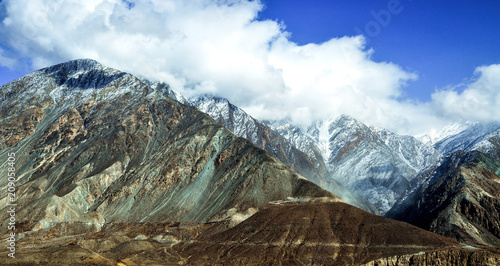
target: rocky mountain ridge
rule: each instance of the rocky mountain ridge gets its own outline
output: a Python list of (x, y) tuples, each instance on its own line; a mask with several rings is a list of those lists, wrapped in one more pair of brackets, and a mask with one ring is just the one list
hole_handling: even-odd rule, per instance
[(424, 183), (402, 202), (398, 203), (387, 213), (387, 217), (404, 221), (439, 234), (453, 238), (461, 242), (470, 244), (500, 246), (500, 162), (486, 154), (476, 151), (468, 152), (458, 151), (445, 158), (439, 167), (429, 175)]
[(464, 129), (441, 140), (434, 144), (434, 147), (444, 155), (453, 153), (460, 150), (467, 151), (472, 151), (476, 150), (490, 155), (495, 158), (500, 158), (500, 123), (494, 122), (489, 123), (476, 123), (468, 125)]
[(411, 136), (403, 136), (381, 129), (370, 127), (348, 116), (344, 115), (329, 121), (321, 121), (314, 124), (305, 129), (297, 128), (287, 123), (271, 122), (270, 126), (285, 137), (295, 139), (291, 142), (313, 143), (321, 149), (327, 165), (332, 174), (332, 178), (344, 184), (350, 189), (369, 200), (383, 214), (388, 211), (400, 196), (409, 188), (412, 181), (420, 171), (430, 167), (439, 161), (441, 156), (437, 151)]
[[(480, 248), (469, 249), (455, 241), (394, 220), (371, 214), (350, 205), (296, 173), (271, 154), (236, 135), (196, 108), (181, 103), (183, 97), (171, 92), (166, 84), (146, 82), (126, 73), (106, 67), (93, 60), (76, 60), (43, 69), (0, 87), (0, 160), (0, 175), (7, 176), (7, 156), (16, 153), (16, 259), (7, 259), (6, 250), (0, 252), (0, 264), (60, 264), (123, 265), (146, 264), (172, 265), (243, 264), (255, 263), (276, 264), (357, 264), (397, 261), (410, 257), (418, 261), (448, 255), (450, 260), (460, 263), (473, 261), (486, 265), (496, 265), (500, 260), (495, 250)], [(361, 125), (354, 129), (358, 136), (345, 135), (343, 129), (331, 128), (338, 133), (334, 139), (347, 140), (348, 146), (339, 145), (333, 161), (348, 157), (356, 147), (374, 143), (404, 149), (408, 148), (381, 131), (368, 131)], [(11, 233), (7, 228), (8, 216), (5, 207), (9, 199), (6, 180), (2, 179), (0, 185), (1, 220), (0, 237), (5, 238)], [(279, 147), (286, 152), (286, 139), (262, 127), (267, 134), (257, 134), (259, 140), (268, 148)], [(237, 109), (222, 101), (211, 105), (220, 111), (220, 103), (238, 116)], [(296, 158), (289, 159), (293, 166), (298, 166)], [(295, 154), (311, 158), (305, 152)], [(410, 155), (419, 152), (409, 149)], [(331, 145), (332, 152), (338, 146)]]
[[(355, 194), (359, 194), (377, 207), (382, 214), (388, 211), (399, 198), (406, 196), (422, 183), (425, 173), (431, 171), (440, 160), (442, 155), (459, 150), (479, 150), (496, 157), (500, 152), (499, 135), (500, 127), (497, 123), (483, 124), (452, 125), (446, 128), (440, 133), (434, 132), (427, 142), (409, 136), (398, 135), (386, 130), (367, 126), (346, 115), (335, 119), (317, 122), (306, 128), (297, 127), (285, 121), (267, 121), (261, 122), (251, 117), (238, 107), (231, 104), (227, 99), (210, 96), (202, 96), (183, 101), (189, 102), (240, 136), (249, 139), (256, 145), (270, 152), (290, 167), (314, 182), (341, 196), (352, 204), (368, 210), (367, 205)], [(308, 158), (309, 163), (302, 159), (302, 163), (297, 163), (297, 158)], [(354, 191), (346, 195), (342, 195), (342, 191)], [(365, 148), (352, 148), (360, 144)], [(308, 156), (298, 155), (301, 151)], [(267, 136), (267, 141), (263, 141), (263, 136)], [(434, 149), (428, 145), (433, 143)], [(274, 141), (269, 140), (270, 135)], [(356, 200), (352, 200), (353, 194)]]
[[(220, 126), (207, 115), (169, 98), (162, 88), (152, 89), (132, 75), (105, 67), (92, 60), (75, 60), (37, 71), (18, 80), (1, 87), (1, 97), (7, 100), (0, 102), (1, 127), (0, 154), (2, 160), (1, 175), (7, 176), (6, 156), (13, 151), (16, 155), (16, 185), (19, 192), (17, 219), (35, 230), (54, 226), (64, 222), (75, 222), (98, 228), (107, 222), (132, 222), (179, 221), (202, 222), (222, 219), (238, 213), (266, 206), (269, 201), (298, 196), (335, 196), (299, 176), (269, 154)], [(7, 189), (0, 191), (0, 201), (5, 207), (8, 200)], [(2, 233), (6, 230), (7, 214), (4, 210), (0, 216), (3, 220)], [(7, 180), (2, 179), (0, 186), (6, 188)]]
[[(348, 202), (364, 209), (369, 210), (355, 194), (359, 194), (371, 204), (375, 205), (380, 213), (384, 213), (389, 210), (397, 199), (409, 188), (410, 184), (420, 171), (430, 167), (439, 161), (440, 153), (411, 136), (401, 136), (383, 129), (379, 129), (367, 126), (349, 116), (342, 116), (334, 120), (316, 123), (306, 128), (300, 128), (284, 121), (267, 121), (261, 122), (253, 118), (224, 98), (209, 96), (199, 96), (188, 100), (192, 104), (238, 135), (246, 138), (256, 145), (266, 150), (303, 176), (338, 195)], [(364, 148), (353, 148), (361, 142)], [(360, 136), (357, 140), (349, 139), (356, 135)], [(342, 194), (343, 191), (353, 191), (347, 195)], [(343, 185), (346, 189), (337, 189)], [(352, 200), (354, 195), (357, 200)]]
[(373, 213), (378, 213), (377, 209), (369, 202), (332, 178), (331, 172), (327, 167), (319, 149), (314, 143), (309, 143), (307, 154), (297, 148), (297, 142), (292, 143), (284, 137), (273, 130), (267, 125), (257, 120), (249, 115), (241, 109), (230, 103), (228, 99), (206, 95), (197, 97), (194, 97), (187, 100), (191, 105), (195, 106), (203, 112), (209, 115), (220, 124), (239, 136), (247, 139), (258, 147), (267, 151), (296, 172), (325, 189), (331, 192), (353, 205)]
[[(441, 133), (435, 132), (427, 137), (415, 138), (411, 136), (398, 135), (387, 130), (368, 126), (348, 116), (342, 116), (336, 119), (314, 123), (306, 128), (295, 126), (286, 121), (258, 121), (224, 98), (205, 95), (187, 100), (175, 92), (170, 92), (173, 96), (195, 106), (238, 135), (245, 138), (274, 155), (287, 165), (310, 180), (339, 195), (351, 203), (366, 210), (370, 210), (369, 204), (375, 204), (381, 213), (387, 212), (400, 197), (412, 191), (422, 181), (421, 173), (431, 170), (439, 161), (442, 155), (462, 149), (470, 151), (479, 150), (498, 157), (500, 148), (499, 133), (500, 127), (497, 123), (483, 124), (452, 125), (444, 129)], [(350, 150), (357, 141), (362, 142), (361, 138), (367, 141), (366, 150), (358, 149)], [(362, 136), (358, 139), (351, 139), (357, 135)], [(376, 166), (371, 162), (377, 162)]]

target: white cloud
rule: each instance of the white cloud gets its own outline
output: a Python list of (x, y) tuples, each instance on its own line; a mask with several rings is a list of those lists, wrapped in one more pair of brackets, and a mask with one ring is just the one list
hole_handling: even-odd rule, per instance
[[(464, 84), (448, 90), (442, 90), (435, 92), (432, 96), (433, 103), (435, 108), (442, 116), (461, 121), (479, 121), (483, 122), (500, 121), (500, 64), (478, 67), (475, 72), (475, 79), (468, 84)], [(460, 88), (464, 88), (459, 92)]]
[[(366, 121), (370, 121), (376, 124), (382, 123), (386, 118), (386, 111), (390, 111), (389, 105), (396, 104), (402, 88), (407, 81), (417, 78), (415, 74), (406, 72), (396, 65), (388, 63), (377, 63), (369, 59), (372, 51), (364, 49), (364, 39), (360, 36), (333, 39), (321, 44), (311, 44), (299, 46), (283, 38), (280, 39), (273, 44), (269, 57), (269, 64), (281, 72), (287, 90), (276, 99), (277, 103), (285, 100), (286, 109), (300, 111), (300, 117), (307, 121), (316, 118), (327, 118), (345, 113)], [(308, 112), (311, 117), (306, 117)]]
[[(452, 91), (436, 92), (433, 103), (424, 104), (404, 102), (398, 99), (407, 82), (417, 79), (416, 75), (408, 72), (393, 63), (375, 62), (371, 59), (372, 50), (365, 48), (362, 36), (334, 38), (324, 43), (316, 44), (298, 45), (290, 41), (289, 34), (278, 21), (257, 21), (257, 15), (264, 7), (259, 1), (237, 0), (196, 0), (190, 1), (176, 0), (162, 1), (158, 0), (138, 1), (129, 10), (127, 2), (117, 0), (95, 0), (91, 1), (63, 0), (30, 0), (24, 1), (4, 0), (0, 5), (5, 5), (7, 15), (0, 26), (6, 45), (17, 50), (17, 58), (31, 58), (33, 70), (76, 58), (93, 58), (108, 66), (152, 79), (165, 81), (175, 89), (188, 96), (200, 93), (210, 93), (229, 98), (232, 102), (258, 118), (269, 119), (289, 116), (298, 123), (344, 114), (348, 114), (368, 123), (404, 133), (420, 133), (434, 126), (444, 124), (449, 117), (468, 115), (454, 103), (466, 98), (468, 103), (480, 109), (478, 93), (494, 90), (498, 80), (488, 74), (487, 68), (478, 70), (482, 73), (477, 85), (472, 84), (468, 91), (461, 94)], [(491, 98), (486, 99), (490, 106), (498, 102), (498, 96), (495, 103)], [(486, 81), (490, 89), (481, 89)], [(7, 64), (15, 64), (7, 59)]]
[(12, 68), (15, 66), (16, 62), (17, 61), (13, 59), (8, 57), (4, 56), (4, 51), (1, 47), (0, 49), (0, 65), (5, 67)]

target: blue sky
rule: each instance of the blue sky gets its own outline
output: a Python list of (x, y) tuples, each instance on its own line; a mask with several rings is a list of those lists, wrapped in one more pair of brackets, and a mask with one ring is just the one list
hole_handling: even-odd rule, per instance
[(385, 128), (400, 133), (416, 135), (439, 130), (451, 123), (500, 121), (500, 2), (491, 0), (471, 1), (391, 0), (300, 1), (296, 0), (164, 0), (126, 0), (24, 0), (0, 0), (0, 84), (4, 84), (37, 69), (74, 59), (91, 58), (111, 67), (153, 80), (163, 81), (187, 97), (206, 93), (227, 98), (257, 119), (290, 119), (294, 123), (302, 125), (347, 114), (367, 124)]
[[(380, 25), (380, 33), (374, 37), (368, 36), (365, 27), (371, 22), (377, 22), (371, 11), (378, 13), (382, 10), (387, 10), (388, 0), (357, 0), (335, 1), (313, 0), (308, 1), (292, 0), (265, 0), (266, 9), (260, 14), (260, 18), (273, 19), (286, 23), (286, 30), (292, 33), (291, 40), (300, 44), (324, 42), (333, 37), (350, 36), (359, 34), (359, 29), (369, 40), (367, 46), (374, 49), (373, 59), (377, 61), (388, 61), (396, 63), (407, 70), (416, 72), (419, 76), (419, 80), (411, 82), (405, 92), (407, 98), (428, 101), (434, 89), (461, 83), (470, 76), (478, 66), (500, 63), (500, 1), (489, 0), (475, 1), (449, 1), (401, 0), (399, 6), (402, 10), (397, 14), (391, 14), (390, 22), (385, 27)], [(369, 28), (369, 33), (373, 34), (375, 30)]]

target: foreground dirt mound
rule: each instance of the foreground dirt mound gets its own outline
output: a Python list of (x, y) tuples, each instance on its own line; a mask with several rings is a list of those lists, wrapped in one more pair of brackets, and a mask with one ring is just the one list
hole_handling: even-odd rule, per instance
[(415, 253), (439, 248), (452, 247), (458, 245), (455, 241), (404, 223), (371, 214), (341, 202), (314, 202), (306, 204), (294, 203), (271, 206), (259, 212), (235, 227), (217, 234), (199, 238), (197, 242), (189, 245), (180, 250), (180, 254), (190, 257), (189, 262), (195, 264), (199, 263), (214, 264), (248, 263), (265, 264), (279, 262), (320, 265), (364, 263), (383, 257)]
[(368, 213), (338, 200), (324, 198), (303, 200), (299, 198), (286, 202), (281, 201), (260, 211), (237, 225), (228, 229), (231, 224), (230, 220), (213, 223), (194, 224), (186, 223), (122, 223), (106, 224), (99, 232), (68, 236), (64, 234), (71, 226), (76, 233), (76, 227), (85, 225), (67, 224), (36, 232), (25, 233), (17, 242), (18, 246), (15, 260), (8, 258), (5, 252), (0, 253), (0, 265), (12, 264), (23, 265), (29, 264), (74, 265), (303, 265), (357, 265), (362, 264), (383, 265), (435, 265), (434, 262), (451, 263), (455, 265), (498, 265), (500, 258), (498, 251), (464, 247), (454, 240), (429, 232), (408, 224)]

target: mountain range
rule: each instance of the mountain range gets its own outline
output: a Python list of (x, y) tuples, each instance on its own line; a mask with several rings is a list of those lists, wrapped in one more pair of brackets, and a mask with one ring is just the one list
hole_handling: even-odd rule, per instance
[[(272, 156), (243, 139), (236, 136), (193, 107), (182, 105), (168, 97), (160, 90), (152, 89), (131, 75), (104, 67), (95, 61), (83, 60), (54, 66), (31, 74), (2, 88), (2, 92), (7, 98), (2, 104), (2, 158), (13, 152), (17, 153), (16, 166), (19, 172), (16, 184), (21, 193), (17, 200), (20, 211), (16, 214), (19, 221), (31, 224), (33, 229), (46, 228), (61, 222), (80, 222), (98, 226), (105, 221), (137, 222), (178, 221), (206, 222), (225, 215), (228, 210), (246, 211), (250, 208), (260, 208), (272, 200), (285, 199), (289, 196), (315, 195), (328, 196), (332, 195), (293, 172)], [(4, 189), (1, 195), (5, 201), (7, 194)], [(1, 186), (7, 185), (7, 180), (3, 180)], [(7, 175), (5, 166), (1, 173)], [(241, 189), (246, 193), (234, 193)], [(8, 214), (2, 213), (4, 219)]]
[[(413, 137), (398, 135), (389, 131), (368, 126), (348, 116), (343, 115), (338, 118), (315, 123), (305, 129), (292, 130), (293, 135), (288, 134), (288, 138), (297, 138), (296, 142), (305, 143), (304, 139), (320, 147), (326, 163), (334, 178), (375, 205), (381, 214), (387, 212), (401, 195), (409, 188), (409, 184), (419, 172), (433, 165), (439, 161), (441, 155), (435, 149), (424, 144)], [(283, 125), (275, 122), (273, 126), (280, 133), (285, 131), (294, 126)]]
[(8, 258), (5, 250), (0, 253), (2, 264), (49, 263), (53, 264), (124, 265), (151, 264), (169, 265), (258, 264), (358, 264), (389, 265), (394, 263), (431, 265), (433, 261), (495, 265), (500, 264), (499, 233), (499, 199), (498, 126), (476, 124), (434, 140), (433, 147), (411, 136), (404, 136), (366, 125), (348, 116), (313, 122), (309, 127), (296, 126), (287, 121), (258, 121), (225, 99), (206, 95), (187, 99), (163, 83), (148, 81), (102, 65), (94, 60), (83, 59), (71, 61), (36, 71), (0, 88), (0, 175), (8, 176), (8, 159), (15, 154), (16, 224), (14, 231), (8, 227), (8, 179), (0, 179), (0, 199), (2, 203), (0, 234), (3, 238), (16, 233), (16, 259)]
[(496, 246), (500, 246), (500, 161), (496, 160), (488, 155), (478, 151), (465, 152), (457, 151), (444, 159), (439, 166), (420, 187), (403, 201), (397, 204), (387, 213), (387, 217), (404, 221), (436, 233), (453, 238), (463, 243)]
[(401, 136), (386, 130), (369, 127), (354, 119), (345, 115), (329, 121), (316, 123), (306, 128), (300, 128), (284, 121), (265, 121), (261, 122), (253, 118), (224, 98), (203, 95), (186, 101), (195, 106), (238, 135), (251, 141), (257, 146), (269, 152), (279, 159), (292, 169), (319, 185), (336, 194), (349, 203), (373, 213), (384, 213), (388, 211), (400, 196), (408, 189), (411, 182), (419, 172), (437, 163), (441, 157), (439, 152), (410, 136)]
[(481, 123), (476, 123), (472, 124), (455, 134), (445, 137), (434, 144), (434, 146), (442, 155), (450, 154), (458, 150), (469, 151), (477, 150), (490, 155), (495, 158), (500, 158), (500, 123), (494, 122), (485, 124)]
[(203, 112), (209, 114), (215, 121), (229, 129), (237, 135), (247, 139), (258, 147), (267, 151), (296, 172), (345, 200), (346, 202), (370, 212), (374, 213), (378, 213), (376, 207), (367, 200), (332, 178), (332, 174), (327, 165), (319, 149), (314, 143), (310, 142), (306, 151), (299, 149), (300, 147), (273, 129), (268, 125), (255, 119), (236, 106), (230, 103), (227, 99), (205, 95), (204, 96), (189, 98), (188, 103), (195, 106)]

